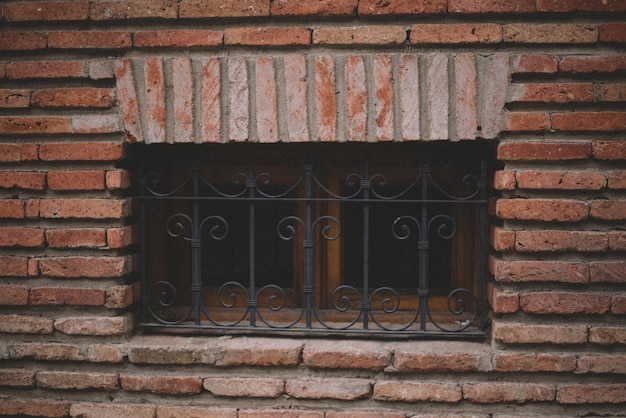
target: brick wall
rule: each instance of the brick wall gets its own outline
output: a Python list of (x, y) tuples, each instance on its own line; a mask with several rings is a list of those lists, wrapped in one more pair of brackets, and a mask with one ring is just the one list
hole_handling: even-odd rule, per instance
[[(619, 0), (437, 0), (419, 1), (337, 0), (23, 1), (3, 1), (0, 10), (0, 372), (0, 414), (33, 416), (232, 417), (436, 417), (621, 416), (626, 405), (626, 110), (626, 2)], [(128, 142), (335, 141), (390, 141), (467, 140), (475, 137), (497, 142), (498, 169), (491, 184), (497, 195), (490, 208), (490, 282), (487, 292), (492, 311), (492, 328), (486, 341), (379, 342), (273, 338), (155, 336), (137, 334), (134, 325), (136, 236)]]

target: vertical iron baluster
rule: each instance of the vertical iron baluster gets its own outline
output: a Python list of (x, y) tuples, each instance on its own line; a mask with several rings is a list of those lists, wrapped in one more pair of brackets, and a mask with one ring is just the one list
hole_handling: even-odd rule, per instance
[(312, 222), (312, 164), (308, 156), (304, 165), (305, 179), (305, 215), (304, 248), (304, 299), (306, 319), (306, 328), (310, 329), (312, 325), (313, 297), (314, 290), (313, 279), (313, 251)]
[(421, 332), (426, 330), (427, 305), (428, 301), (428, 268), (429, 246), (428, 213), (428, 209), (426, 201), (428, 200), (428, 184), (430, 169), (429, 160), (423, 159), (420, 163), (419, 171), (421, 179), (421, 212), (418, 247), (419, 259), (419, 278), (418, 287), (420, 326)]
[(479, 260), (478, 283), (478, 299), (477, 314), (479, 322), (478, 325), (478, 331), (484, 331), (484, 319), (485, 291), (484, 287), (485, 283), (485, 261), (486, 220), (487, 203), (483, 203), (487, 201), (487, 190), (486, 192), (487, 182), (486, 180), (487, 176), (486, 159), (483, 151), (481, 162), (481, 170), (480, 179), (478, 184), (479, 192), (479, 200), (482, 202), (479, 211)]
[(140, 154), (139, 177), (140, 181), (139, 211), (140, 233), (140, 269), (141, 291), (141, 322), (146, 324), (148, 316), (148, 309), (149, 299), (147, 279), (147, 251), (146, 247), (147, 243), (146, 218), (146, 202), (145, 198), (146, 186), (145, 170), (146, 152), (141, 149)]
[(191, 287), (192, 295), (192, 303), (195, 321), (195, 325), (200, 325), (201, 319), (200, 313), (202, 284), (201, 273), (201, 246), (202, 242), (200, 234), (199, 209), (199, 177), (200, 165), (198, 161), (194, 160), (191, 167), (192, 173), (192, 194), (193, 198), (192, 207), (192, 228), (191, 245), (192, 267)]
[(369, 203), (371, 183), (369, 176), (369, 156), (366, 150), (365, 152), (364, 159), (364, 171), (363, 180), (361, 183), (361, 187), (363, 190), (363, 197), (364, 201), (363, 206), (363, 291), (361, 305), (361, 311), (363, 315), (363, 329), (367, 330), (369, 327), (369, 316), (371, 312), (371, 304), (369, 298), (369, 231), (370, 209)]
[(258, 304), (256, 297), (255, 282), (255, 200), (254, 202), (256, 184), (255, 177), (255, 156), (254, 152), (251, 152), (250, 157), (250, 172), (246, 184), (248, 191), (248, 196), (250, 199), (248, 204), (249, 220), (248, 218), (249, 240), (249, 294), (247, 304), (247, 306), (250, 312), (250, 327), (256, 327), (256, 311)]

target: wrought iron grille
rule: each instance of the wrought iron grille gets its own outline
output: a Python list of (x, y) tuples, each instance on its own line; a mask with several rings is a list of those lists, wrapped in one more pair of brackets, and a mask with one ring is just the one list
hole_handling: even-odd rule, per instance
[(479, 144), (399, 146), (271, 146), (144, 146), (140, 149), (141, 165), (139, 202), (141, 231), (141, 323), (144, 327), (209, 332), (286, 333), (369, 336), (482, 336), (486, 326), (484, 300), (486, 205), (486, 148)]

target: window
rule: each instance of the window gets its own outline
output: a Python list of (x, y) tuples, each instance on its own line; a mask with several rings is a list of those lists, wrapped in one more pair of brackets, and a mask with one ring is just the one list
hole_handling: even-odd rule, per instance
[(486, 200), (486, 147), (479, 142), (448, 144), (371, 144), (199, 145), (142, 145), (139, 150), (142, 165), (140, 202), (142, 267), (142, 324), (146, 327), (185, 329), (212, 332), (269, 332), (282, 333), (402, 336), (421, 335), (482, 335), (484, 328), (484, 291)]

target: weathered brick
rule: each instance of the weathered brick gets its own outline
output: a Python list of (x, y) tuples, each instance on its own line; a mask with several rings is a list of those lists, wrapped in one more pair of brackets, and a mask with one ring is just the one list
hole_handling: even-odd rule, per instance
[(202, 378), (194, 376), (172, 376), (158, 375), (154, 376), (136, 375), (120, 375), (120, 382), (121, 386), (124, 390), (131, 391), (148, 392), (160, 394), (177, 395), (186, 395), (200, 393), (202, 386)]
[(224, 356), (216, 364), (220, 366), (234, 366), (243, 365), (266, 366), (294, 366), (300, 363), (300, 359), (303, 343), (299, 341), (294, 341), (283, 339), (271, 339), (257, 338), (251, 339), (245, 338), (228, 340), (224, 349)]
[(91, 4), (89, 16), (91, 20), (107, 20), (130, 19), (140, 18), (163, 19), (168, 19), (177, 18), (177, 3), (167, 0), (134, 0), (132, 1), (98, 1)]
[(46, 48), (47, 43), (45, 34), (36, 32), (0, 32), (0, 51), (32, 51)]
[(427, 96), (426, 111), (428, 115), (429, 121), (427, 132), (427, 137), (432, 140), (446, 140), (449, 136), (449, 105), (450, 101), (449, 88), (449, 57), (441, 53), (428, 57), (426, 64), (427, 90)]
[(520, 0), (513, 2), (505, 0), (491, 0), (485, 1), (465, 0), (448, 0), (448, 11), (452, 13), (528, 13), (536, 11), (535, 0)]
[[(197, 344), (197, 342), (178, 337), (160, 337), (158, 343), (156, 341), (138, 342), (129, 347), (128, 356), (130, 362), (138, 364), (177, 364), (182, 365), (186, 364), (207, 363), (214, 363), (216, 358), (212, 358), (205, 346)], [(221, 351), (218, 347), (217, 351)]]
[(570, 385), (566, 384), (558, 385), (556, 399), (558, 403), (569, 404), (577, 404), (622, 403), (626, 402), (626, 384), (622, 383), (609, 384), (601, 383), (595, 383), (593, 384), (576, 384)]
[(0, 386), (21, 387), (30, 387), (34, 385), (35, 381), (35, 376), (36, 372), (32, 370), (22, 369), (0, 369)]
[(368, 398), (371, 393), (371, 383), (368, 379), (334, 378), (302, 378), (298, 379), (287, 379), (285, 386), (285, 393), (297, 399), (335, 399), (348, 401)]
[(9, 189), (13, 188), (29, 190), (44, 190), (46, 186), (46, 174), (39, 172), (11, 171), (0, 172), (0, 188), (4, 188)]
[(52, 334), (54, 329), (53, 326), (54, 321), (52, 319), (36, 316), (14, 315), (0, 315), (0, 333), (40, 334)]
[(124, 157), (124, 150), (122, 144), (118, 143), (92, 142), (73, 142), (69, 143), (49, 143), (41, 144), (39, 148), (39, 155), (41, 160), (48, 161), (113, 161), (118, 160)]
[(589, 205), (583, 201), (568, 199), (499, 199), (496, 203), (496, 214), (500, 219), (523, 220), (531, 220), (551, 222), (572, 222), (581, 221), (587, 219), (589, 215)]
[(393, 88), (392, 81), (393, 77), (392, 70), (392, 62), (391, 55), (387, 54), (375, 54), (373, 61), (373, 70), (374, 92), (375, 99), (374, 102), (374, 129), (376, 141), (380, 142), (385, 141), (390, 141), (394, 139), (393, 101)]
[(70, 405), (70, 401), (39, 399), (22, 399), (9, 398), (5, 399), (0, 399), (0, 411), (6, 415), (22, 416), (59, 417), (65, 417), (69, 415)]
[(30, 101), (31, 91), (23, 89), (0, 89), (0, 108), (28, 108), (30, 105)]
[(569, 56), (563, 57), (559, 63), (559, 71), (566, 73), (584, 74), (591, 73), (611, 73), (626, 70), (626, 56), (601, 56), (595, 55), (593, 56)]
[(589, 342), (597, 344), (608, 345), (619, 344), (626, 345), (626, 328), (617, 326), (608, 326), (593, 326), (589, 328)]
[(112, 190), (121, 190), (130, 188), (132, 184), (132, 173), (128, 170), (119, 169), (115, 170), (106, 171), (105, 178), (106, 188)]
[(307, 112), (308, 102), (306, 76), (306, 61), (304, 56), (299, 55), (285, 57), (283, 61), (285, 78), (285, 88), (289, 93), (286, 98), (286, 107), (287, 119), (286, 124), (290, 142), (307, 142), (309, 139), (309, 134)]
[(45, 108), (96, 108), (101, 109), (110, 108), (115, 105), (115, 94), (112, 89), (98, 88), (61, 88), (59, 89), (36, 90), (32, 93), (31, 102), (33, 106)]
[(324, 27), (313, 29), (313, 44), (324, 45), (387, 45), (400, 44), (404, 43), (407, 37), (405, 28), (398, 26), (372, 26), (358, 27)]
[(219, 142), (222, 135), (221, 121), (222, 123), (221, 106), (221, 99), (222, 95), (221, 88), (221, 78), (220, 74), (221, 66), (220, 61), (215, 57), (210, 57), (202, 60), (201, 79), (201, 98), (203, 103), (202, 110), (202, 142)]
[(519, 294), (517, 293), (504, 291), (496, 284), (491, 282), (488, 283), (487, 296), (488, 301), (492, 308), (494, 313), (513, 313), (519, 311)]
[(487, 44), (500, 43), (502, 40), (502, 29), (501, 25), (497, 24), (484, 23), (480, 24), (476, 23), (460, 23), (456, 24), (418, 24), (411, 26), (409, 39), (411, 44), (469, 44), (474, 43)]
[(506, 113), (503, 130), (509, 132), (523, 132), (548, 131), (550, 128), (550, 114), (546, 112), (530, 111), (532, 112), (510, 112)]
[(626, 24), (621, 22), (622, 23), (614, 23), (600, 24), (598, 28), (599, 32), (599, 42), (615, 42), (622, 43), (626, 42)]
[(626, 219), (626, 200), (594, 200), (591, 205), (590, 212), (590, 217), (595, 219), (606, 220), (621, 220)]
[(132, 331), (133, 325), (133, 320), (131, 315), (127, 314), (122, 316), (112, 317), (70, 317), (58, 319), (54, 321), (54, 329), (62, 333), (69, 335), (113, 336), (116, 335), (125, 335)]
[(622, 354), (613, 353), (609, 354), (584, 354), (579, 356), (576, 372), (579, 373), (601, 373), (622, 374), (626, 374), (626, 355)]
[(179, 18), (227, 17), (243, 17), (266, 16), (270, 16), (270, 0), (181, 0), (179, 6)]
[(379, 381), (374, 384), (373, 398), (378, 401), (397, 402), (443, 402), (454, 403), (459, 402), (462, 398), (462, 389), (460, 385), (406, 381)]
[(626, 141), (603, 141), (599, 140), (592, 143), (593, 151), (593, 158), (601, 160), (626, 160)]
[(205, 378), (203, 381), (203, 388), (209, 392), (216, 396), (233, 397), (250, 397), (255, 398), (259, 397), (268, 398), (277, 398), (283, 394), (285, 385), (284, 380), (275, 378), (258, 378), (232, 377), (230, 378), (220, 377), (218, 378)]
[(540, 344), (544, 343), (559, 344), (583, 344), (587, 342), (588, 331), (586, 325), (544, 325), (502, 322), (496, 319), (493, 323), (493, 338), (497, 341), (507, 344)]
[(589, 265), (583, 262), (551, 261), (529, 260), (515, 261), (492, 259), (490, 262), (490, 267), (497, 282), (553, 282), (576, 283), (588, 283), (590, 274), (589, 269)]
[(93, 344), (89, 345), (84, 356), (85, 360), (90, 362), (101, 363), (121, 363), (124, 357), (120, 350), (114, 346), (110, 345), (100, 344)]
[(106, 230), (106, 243), (109, 248), (123, 248), (127, 247), (132, 244), (138, 242), (139, 235), (137, 231), (134, 231), (137, 229), (137, 225), (131, 225), (120, 228), (110, 228)]
[(89, 13), (89, 3), (86, 1), (63, 1), (59, 2), (37, 1), (26, 3), (8, 4), (4, 6), (4, 13), (6, 21), (63, 21), (86, 20)]
[(598, 131), (602, 132), (611, 131), (622, 131), (626, 130), (626, 112), (570, 112), (568, 113), (558, 113), (552, 114), (552, 129), (559, 131)]
[(14, 306), (25, 305), (28, 303), (29, 288), (25, 286), (20, 286), (8, 284), (6, 285), (0, 285), (0, 305), (10, 305)]
[(39, 247), (43, 246), (44, 240), (43, 235), (44, 233), (42, 229), (37, 228), (15, 227), (0, 227), (0, 247)]
[(608, 249), (608, 235), (604, 232), (582, 231), (550, 230), (532, 231), (534, 230), (527, 230), (525, 231), (517, 231), (515, 247), (516, 251), (526, 252), (547, 251), (551, 252), (556, 251), (573, 251), (586, 252), (595, 251), (600, 252)]
[(598, 42), (598, 31), (596, 25), (588, 24), (555, 24), (551, 23), (545, 24), (531, 24), (522, 23), (518, 24), (505, 24), (503, 27), (503, 42), (520, 43), (545, 44), (556, 43), (579, 43), (586, 44)]
[(497, 154), (498, 159), (508, 161), (521, 161), (525, 160), (536, 161), (548, 161), (587, 159), (591, 156), (591, 143), (578, 142), (574, 143), (565, 143), (525, 142), (505, 142), (498, 145)]
[(517, 74), (533, 73), (542, 74), (547, 74), (556, 73), (558, 70), (558, 61), (557, 57), (551, 55), (529, 54), (520, 54), (512, 57), (511, 59), (512, 73)]
[(191, 407), (187, 406), (183, 407), (157, 405), (156, 418), (234, 418), (238, 418), (238, 412), (236, 408), (216, 407)]
[(590, 263), (590, 281), (593, 283), (626, 283), (626, 263), (622, 261), (607, 261), (605, 262), (594, 262)]
[(501, 372), (571, 372), (577, 369), (577, 360), (575, 354), (563, 353), (530, 353), (508, 352), (503, 352), (494, 355), (493, 361), (495, 370)]
[[(478, 135), (478, 81), (475, 55), (470, 53), (462, 53), (454, 56), (454, 75), (455, 97), (451, 99), (455, 104), (455, 119), (456, 135), (461, 139), (475, 139)], [(403, 88), (403, 93), (411, 94), (412, 88), (405, 92)], [(419, 101), (419, 95), (414, 99)]]
[(106, 296), (105, 307), (109, 309), (121, 309), (126, 308), (133, 304), (134, 300), (134, 293), (132, 285), (122, 285), (118, 286), (113, 286), (106, 289)]
[(98, 278), (121, 277), (129, 273), (131, 268), (131, 262), (129, 258), (124, 256), (99, 257), (87, 256), (83, 257), (77, 256), (69, 256), (67, 257), (57, 257), (43, 258), (39, 259), (39, 267), (43, 276), (54, 277), (77, 278)]
[(38, 159), (38, 144), (0, 144), (0, 162), (9, 162), (30, 161)]
[(6, 277), (9, 276), (24, 277), (28, 275), (27, 270), (28, 257), (10, 256), (0, 256), (0, 276)]
[(590, 171), (551, 171), (529, 170), (523, 170), (516, 173), (518, 187), (524, 189), (553, 189), (576, 190), (599, 190), (606, 187), (607, 181), (605, 173)]
[(514, 84), (510, 86), (507, 102), (553, 103), (586, 102), (592, 102), (594, 99), (594, 87), (592, 83), (525, 83), (521, 84)]
[(185, 48), (218, 46), (223, 44), (223, 35), (222, 31), (210, 30), (167, 30), (165, 31), (144, 31), (136, 32), (133, 37), (133, 45), (138, 48), (148, 48), (155, 47), (159, 48), (166, 47), (170, 47), (175, 48), (180, 47)]
[(80, 351), (80, 346), (75, 344), (55, 343), (15, 343), (9, 347), (10, 357), (13, 359), (21, 359), (30, 358), (38, 360), (53, 361), (82, 361), (83, 357)]
[(249, 91), (248, 72), (246, 60), (241, 57), (231, 57), (228, 61), (229, 106), (230, 110), (228, 117), (228, 129), (229, 127), (228, 138), (232, 141), (248, 141), (250, 116), (249, 113)]
[(97, 199), (45, 199), (40, 201), (40, 211), (39, 216), (43, 218), (58, 219), (72, 218), (79, 219), (122, 219), (126, 217), (130, 214), (130, 201), (125, 199), (119, 200)]
[(378, 0), (360, 0), (358, 3), (358, 15), (363, 16), (396, 15), (401, 15), (405, 14), (410, 15), (420, 14), (441, 13), (446, 13), (446, 0), (428, 0), (417, 2), (410, 0), (392, 0), (382, 2)]
[(237, 417), (240, 418), (325, 418), (325, 413), (322, 411), (312, 411), (300, 410), (296, 411), (283, 409), (239, 409)]
[(515, 249), (515, 238), (516, 232), (511, 230), (507, 230), (500, 227), (492, 226), (490, 229), (490, 243), (495, 250), (504, 252), (507, 251), (511, 251)]
[(0, 134), (60, 134), (72, 132), (71, 123), (71, 119), (66, 117), (34, 116), (13, 117), (11, 116), (2, 116), (0, 119)]
[(506, 89), (509, 83), (509, 76), (510, 60), (508, 54), (500, 53), (495, 53), (489, 58), (485, 72), (483, 79), (485, 82), (482, 88), (482, 105), (478, 112), (481, 114), (480, 123), (480, 137), (486, 139), (494, 139), (499, 135), (502, 128), (504, 116), (504, 110), (506, 98)]
[(143, 134), (137, 94), (132, 62), (129, 58), (115, 61), (115, 73), (118, 101), (119, 99), (119, 106), (126, 135), (126, 140), (131, 143), (139, 142), (143, 142)]
[(130, 32), (110, 31), (95, 31), (73, 30), (64, 30), (60, 31), (54, 31), (48, 32), (48, 47), (60, 49), (122, 49), (129, 48), (132, 44)]
[(615, 12), (620, 11), (626, 11), (626, 4), (619, 0), (604, 0), (600, 1), (588, 0), (537, 0), (537, 10), (544, 12), (562, 12), (585, 11), (594, 12), (607, 11), (611, 11)]
[(273, 0), (271, 3), (271, 12), (272, 16), (305, 16), (309, 15), (320, 16), (343, 16), (356, 15), (358, 0), (321, 0), (313, 2), (305, 2), (297, 0)]
[(612, 84), (609, 83), (605, 84), (595, 84), (595, 100), (603, 102), (623, 102), (626, 98), (626, 85), (622, 84)]
[(277, 104), (278, 100), (277, 93), (277, 87), (275, 65), (275, 60), (270, 57), (258, 57), (255, 62), (256, 94), (256, 104), (257, 108), (256, 113), (257, 135), (260, 142), (274, 143), (278, 141), (278, 109)]
[(609, 249), (616, 251), (626, 251), (626, 231), (609, 231)]
[(84, 63), (80, 61), (21, 61), (7, 64), (6, 72), (9, 79), (37, 79), (84, 78), (87, 74), (84, 68)]
[(463, 384), (463, 398), (472, 402), (483, 403), (499, 403), (503, 402), (510, 403), (541, 402), (554, 400), (556, 395), (556, 390), (554, 386), (546, 384), (522, 383), (496, 382), (485, 383)]
[(52, 190), (103, 190), (105, 187), (105, 172), (102, 170), (85, 170), (57, 171), (53, 170), (48, 172), (48, 188)]
[(156, 405), (134, 404), (95, 403), (83, 403), (77, 402), (71, 404), (70, 411), (70, 417), (79, 417), (102, 418), (113, 416), (120, 418), (155, 418), (156, 409)]
[[(403, 418), (407, 415), (401, 412), (377, 411), (371, 411), (351, 410), (347, 410), (335, 411), (330, 411), (326, 412), (325, 418), (389, 418)], [(422, 418), (419, 416), (415, 416), (415, 418)]]
[(246, 27), (242, 28), (226, 28), (224, 31), (224, 45), (252, 45), (256, 46), (283, 45), (307, 45), (311, 43), (311, 32), (309, 29), (300, 27), (259, 27), (255, 28)]
[(102, 247), (107, 245), (106, 236), (106, 230), (102, 228), (73, 228), (69, 229), (51, 229), (46, 231), (45, 235), (48, 246), (55, 248), (81, 248), (79, 247), (93, 248)]
[(303, 363), (312, 368), (335, 369), (353, 369), (382, 370), (390, 364), (391, 360), (391, 354), (382, 343), (367, 343), (359, 341), (349, 341), (337, 342), (321, 340), (306, 343), (303, 350), (302, 357)]
[(346, 104), (346, 108), (348, 119), (346, 133), (346, 139), (349, 141), (365, 141), (367, 132), (367, 90), (364, 61), (362, 56), (353, 55), (347, 57), (345, 61)]
[(520, 310), (526, 313), (539, 314), (556, 314), (561, 315), (584, 314), (603, 314), (610, 311), (611, 301), (611, 297), (607, 295), (584, 293), (562, 292), (529, 292), (520, 294)]
[(104, 290), (100, 289), (73, 288), (51, 287), (37, 287), (32, 289), (31, 287), (29, 301), (32, 306), (62, 306), (66, 305), (79, 306), (104, 306), (105, 294)]

